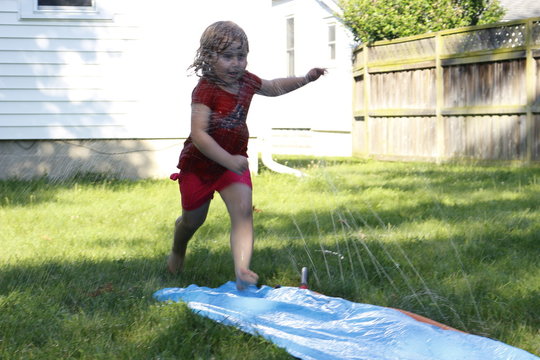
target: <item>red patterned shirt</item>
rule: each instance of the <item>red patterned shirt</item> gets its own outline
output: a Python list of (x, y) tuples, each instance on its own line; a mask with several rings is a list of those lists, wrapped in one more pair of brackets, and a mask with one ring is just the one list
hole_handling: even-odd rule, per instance
[[(246, 122), (247, 115), (253, 95), (261, 88), (261, 79), (255, 75), (246, 71), (244, 75), (240, 80), (240, 86), (237, 94), (232, 94), (224, 90), (204, 77), (200, 79), (192, 94), (192, 104), (197, 103), (203, 104), (209, 107), (211, 111), (207, 132), (223, 149), (233, 155), (242, 155), (247, 157), (247, 148), (249, 137), (249, 133)], [(183, 171), (196, 173), (203, 181), (212, 181), (218, 178), (226, 169), (222, 166), (204, 155), (195, 147), (190, 136), (185, 142), (177, 167)]]

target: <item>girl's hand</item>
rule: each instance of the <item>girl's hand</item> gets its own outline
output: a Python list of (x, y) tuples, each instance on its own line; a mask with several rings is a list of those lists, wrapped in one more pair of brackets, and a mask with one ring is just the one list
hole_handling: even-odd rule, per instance
[(241, 155), (232, 155), (230, 159), (229, 163), (227, 167), (229, 170), (239, 175), (243, 174), (245, 171), (249, 169), (249, 165), (248, 160), (247, 158)]
[(327, 74), (327, 69), (323, 68), (312, 68), (306, 75), (305, 77), (309, 83), (310, 82), (317, 80), (320, 76)]

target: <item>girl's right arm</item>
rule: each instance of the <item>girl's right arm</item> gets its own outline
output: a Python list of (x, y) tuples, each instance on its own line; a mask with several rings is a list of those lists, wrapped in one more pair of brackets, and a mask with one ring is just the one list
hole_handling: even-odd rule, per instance
[(248, 169), (248, 162), (247, 158), (241, 155), (232, 155), (222, 148), (207, 132), (211, 111), (209, 107), (203, 104), (196, 103), (192, 104), (191, 123), (191, 136), (193, 143), (205, 156), (237, 174), (241, 174)]

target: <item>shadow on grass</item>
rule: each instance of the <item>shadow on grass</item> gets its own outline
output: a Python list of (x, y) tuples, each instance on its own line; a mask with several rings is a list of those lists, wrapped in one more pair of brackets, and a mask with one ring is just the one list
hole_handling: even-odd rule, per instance
[(21, 206), (31, 206), (43, 203), (54, 201), (56, 194), (60, 191), (77, 187), (82, 187), (105, 188), (109, 191), (116, 191), (125, 190), (136, 186), (140, 181), (121, 179), (116, 179), (105, 174), (95, 173), (76, 174), (71, 178), (60, 181), (51, 180), (45, 177), (32, 180), (19, 180), (15, 179), (5, 180), (0, 180), (0, 207)]

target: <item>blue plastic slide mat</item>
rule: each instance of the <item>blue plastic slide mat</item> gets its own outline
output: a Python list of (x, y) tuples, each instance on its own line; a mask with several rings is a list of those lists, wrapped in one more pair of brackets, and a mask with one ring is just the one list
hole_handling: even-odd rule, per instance
[(243, 291), (236, 290), (235, 282), (228, 282), (216, 289), (191, 285), (185, 288), (166, 288), (153, 293), (158, 301), (186, 302), (189, 307), (198, 314), (223, 324), (236, 327), (247, 333), (259, 335), (287, 350), (292, 355), (303, 360), (348, 359), (379, 360), (540, 360), (540, 358), (528, 352), (488, 338), (451, 330), (446, 330), (434, 325), (419, 321), (395, 309), (353, 302), (316, 293), (309, 290), (291, 287), (274, 288), (267, 286), (258, 287), (253, 286)]

